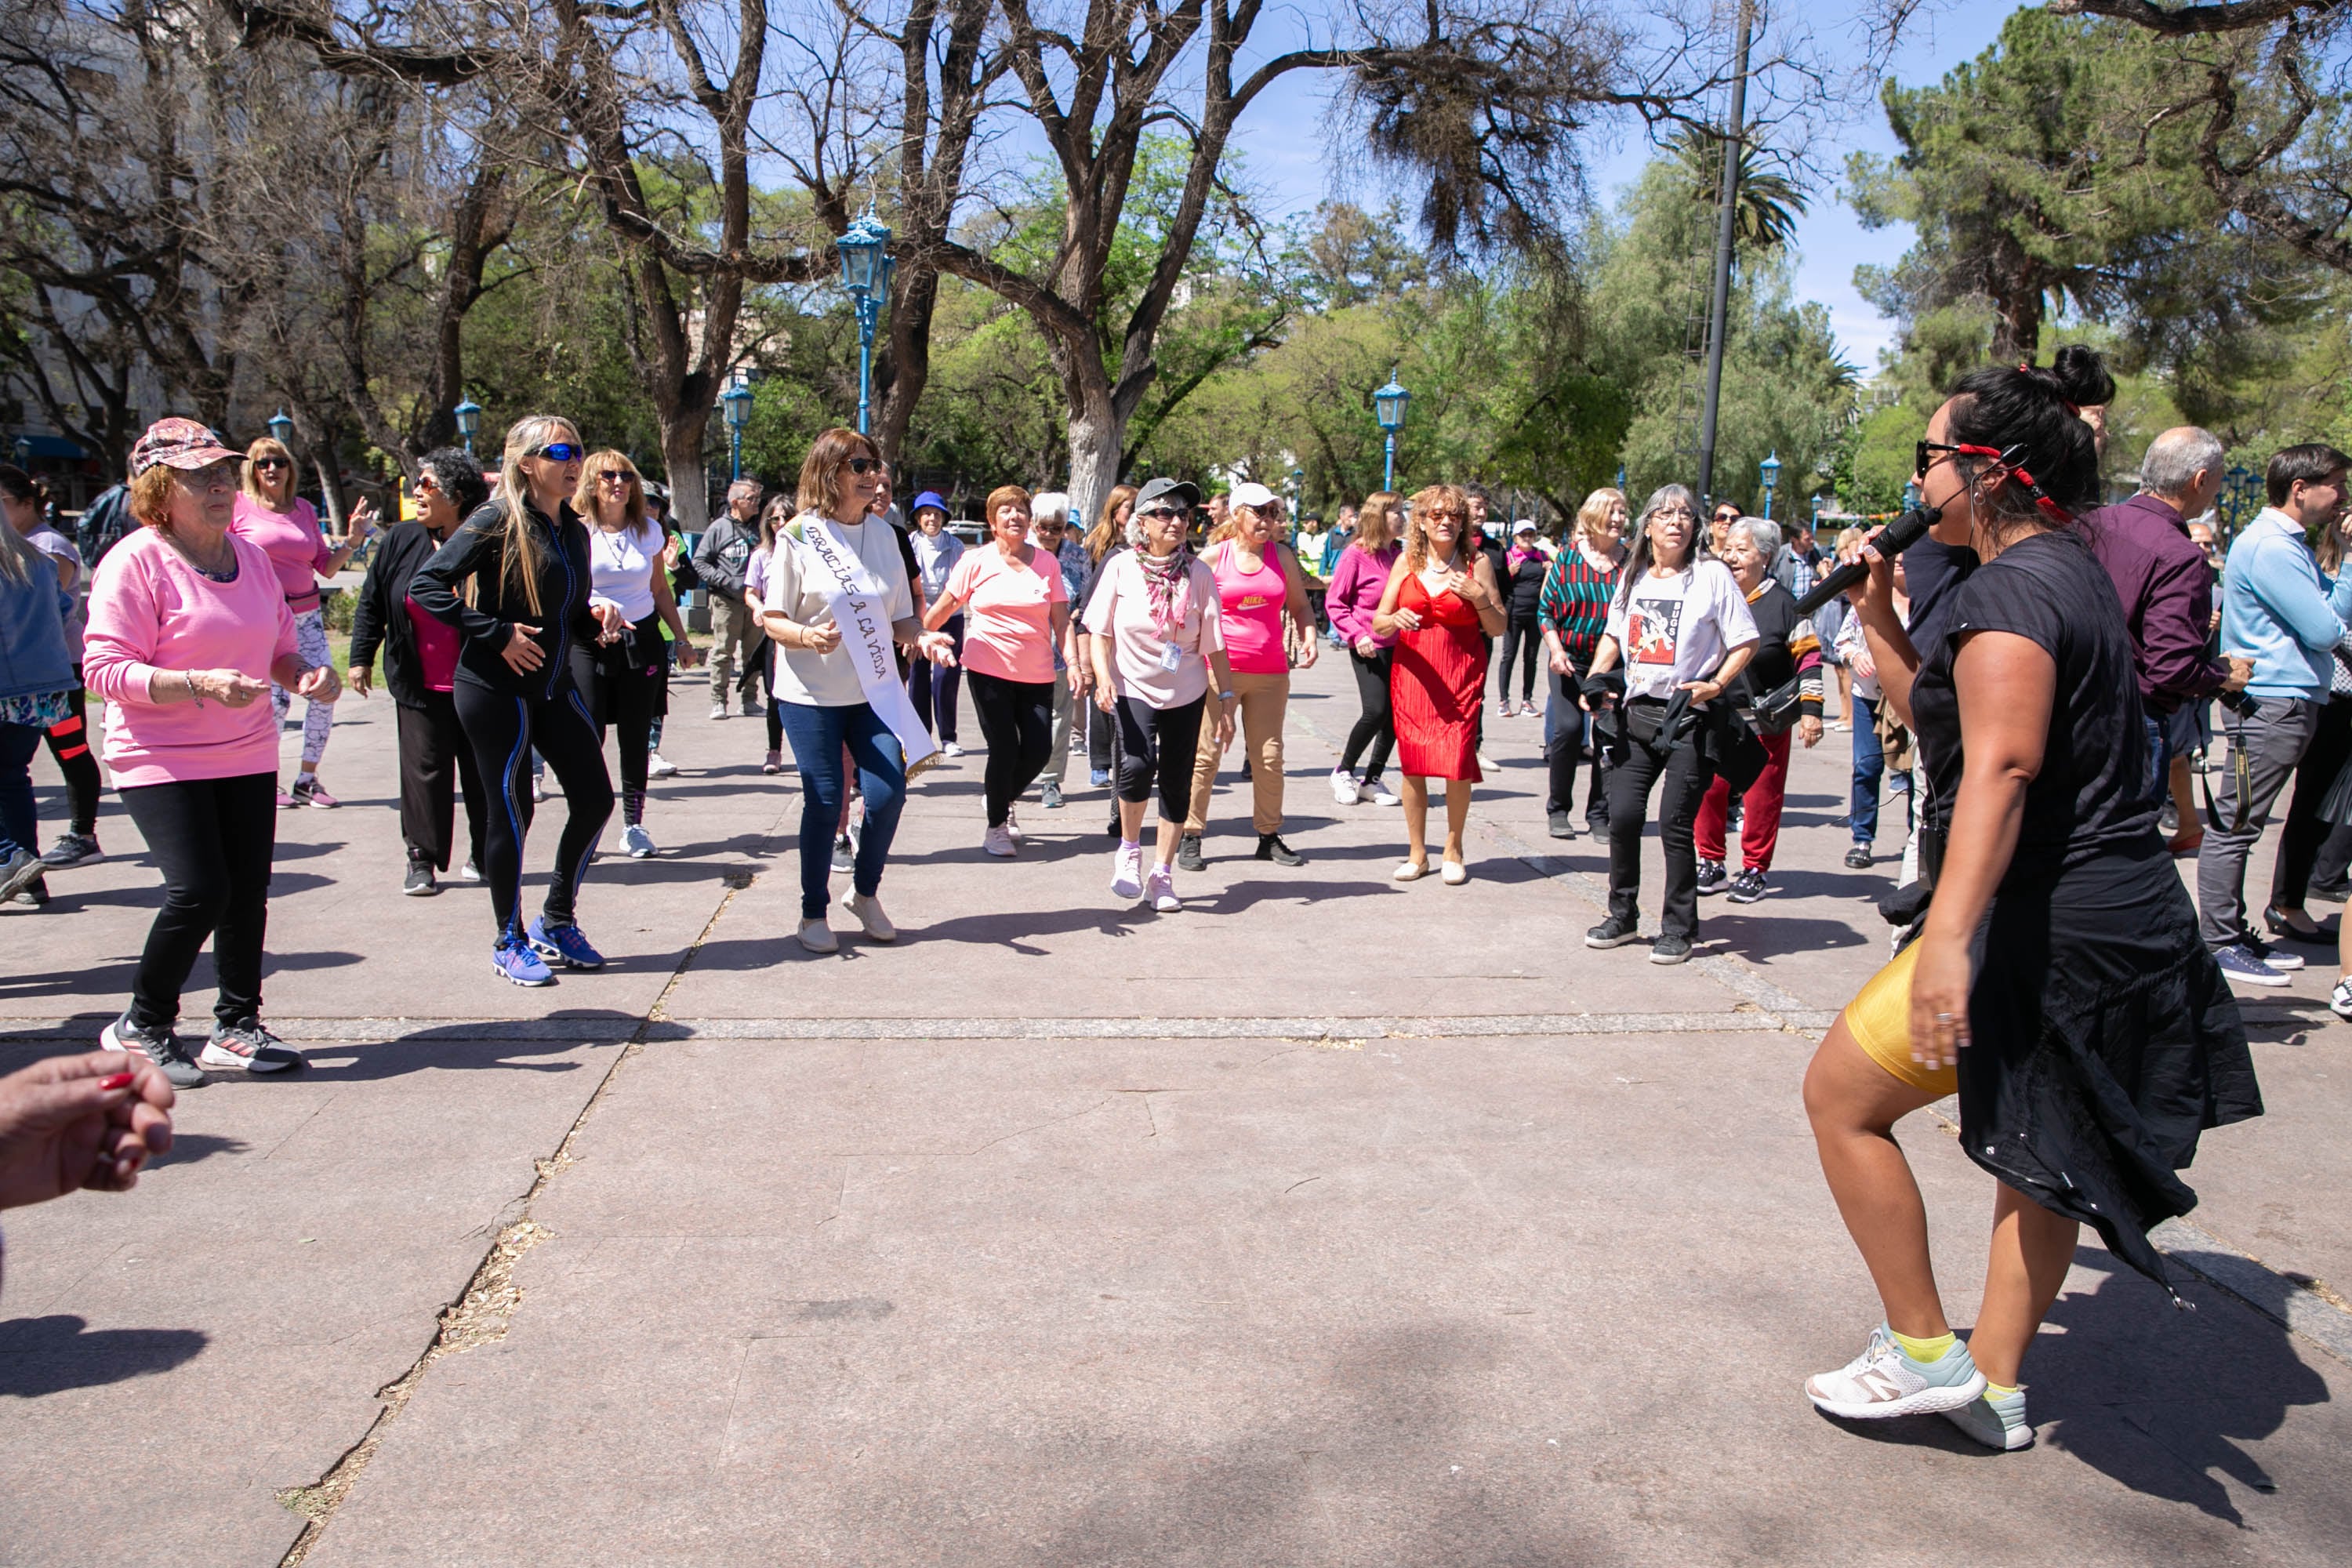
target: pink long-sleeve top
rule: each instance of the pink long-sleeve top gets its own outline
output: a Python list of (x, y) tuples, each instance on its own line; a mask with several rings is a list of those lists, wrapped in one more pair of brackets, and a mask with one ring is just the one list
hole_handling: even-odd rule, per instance
[(157, 671), (226, 668), (267, 682), (274, 661), (296, 651), (295, 622), (271, 561), (257, 544), (231, 535), (236, 563), (236, 580), (223, 584), (206, 577), (152, 528), (140, 527), (107, 553), (93, 577), (83, 658), (83, 679), (89, 693), (108, 702), (104, 756), (118, 788), (276, 772), (279, 744), (272, 705), (264, 700), (234, 709), (216, 701), (152, 704), (149, 685)]
[[(1351, 543), (1341, 551), (1326, 592), (1326, 612), (1332, 625), (1350, 647), (1360, 638), (1373, 636), (1372, 622), (1401, 547), (1392, 542), (1376, 554)], [(1395, 637), (1373, 637), (1380, 647), (1393, 647)]]

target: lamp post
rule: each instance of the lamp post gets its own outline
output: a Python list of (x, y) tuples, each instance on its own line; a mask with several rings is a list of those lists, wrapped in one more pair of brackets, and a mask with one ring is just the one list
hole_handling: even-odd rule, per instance
[(872, 346), (883, 299), (887, 295), (896, 259), (887, 254), (892, 231), (877, 218), (870, 209), (853, 222), (836, 242), (842, 264), (844, 286), (855, 300), (859, 336), (859, 391), (856, 428), (863, 435), (869, 429)]
[(280, 410), (267, 422), (267, 426), (272, 437), (290, 450), (295, 433), (295, 424), (280, 406)]
[(1781, 465), (1777, 457), (1777, 448), (1776, 447), (1759, 466), (1759, 472), (1764, 493), (1763, 519), (1770, 521), (1775, 493)]
[[(730, 480), (741, 479), (740, 450), (743, 432), (750, 419), (754, 396), (740, 369), (719, 399), (730, 432)], [(861, 405), (861, 433), (863, 428)]]
[(1915, 481), (1906, 480), (1902, 495), (1902, 507), (1906, 511), (1915, 510), (1920, 505), (1921, 496)]
[(1402, 426), (1411, 394), (1398, 383), (1394, 367), (1389, 383), (1374, 392), (1376, 420), (1384, 433), (1385, 447), (1383, 490), (1392, 490), (1397, 432)]
[(474, 453), (474, 440), (479, 427), (482, 408), (468, 396), (456, 405), (452, 412), (466, 451), (471, 457)]
[(1303, 468), (1295, 466), (1289, 471), (1286, 489), (1287, 508), (1294, 526), (1299, 510), (1304, 481), (1306, 475)]

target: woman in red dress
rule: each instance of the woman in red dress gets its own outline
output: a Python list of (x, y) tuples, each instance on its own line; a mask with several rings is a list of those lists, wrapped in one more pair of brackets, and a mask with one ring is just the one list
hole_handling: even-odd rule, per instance
[(1391, 669), (1391, 697), (1409, 854), (1393, 876), (1401, 882), (1417, 879), (1428, 873), (1425, 837), (1430, 778), (1444, 778), (1447, 824), (1442, 875), (1448, 886), (1467, 881), (1464, 840), (1473, 783), (1482, 778), (1475, 758), (1476, 727), (1486, 669), (1487, 640), (1503, 633), (1505, 617), (1490, 563), (1463, 543), (1468, 526), (1468, 502), (1458, 486), (1428, 486), (1412, 498), (1403, 546), (1373, 619), (1375, 637), (1398, 637)]

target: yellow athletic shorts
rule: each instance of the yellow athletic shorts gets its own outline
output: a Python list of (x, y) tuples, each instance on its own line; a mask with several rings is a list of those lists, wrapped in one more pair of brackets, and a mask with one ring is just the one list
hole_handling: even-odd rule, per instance
[(1926, 1067), (1913, 1059), (1910, 1047), (1909, 1021), (1912, 982), (1917, 949), (1915, 942), (1881, 969), (1845, 1008), (1843, 1016), (1851, 1035), (1871, 1058), (1903, 1083), (1927, 1092), (1947, 1096), (1957, 1089), (1956, 1068)]

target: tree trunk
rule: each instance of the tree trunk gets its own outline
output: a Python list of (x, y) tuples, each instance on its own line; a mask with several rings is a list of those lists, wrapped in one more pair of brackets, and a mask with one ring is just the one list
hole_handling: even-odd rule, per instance
[(703, 447), (709, 414), (707, 408), (691, 407), (662, 416), (662, 449), (671, 493), (670, 511), (681, 531), (697, 534), (706, 529), (710, 518), (708, 491), (708, 477), (703, 462)]
[(1128, 420), (1118, 412), (1108, 384), (1066, 389), (1070, 414), (1069, 421), (1071, 517), (1084, 528), (1092, 528), (1106, 498), (1118, 482)]

